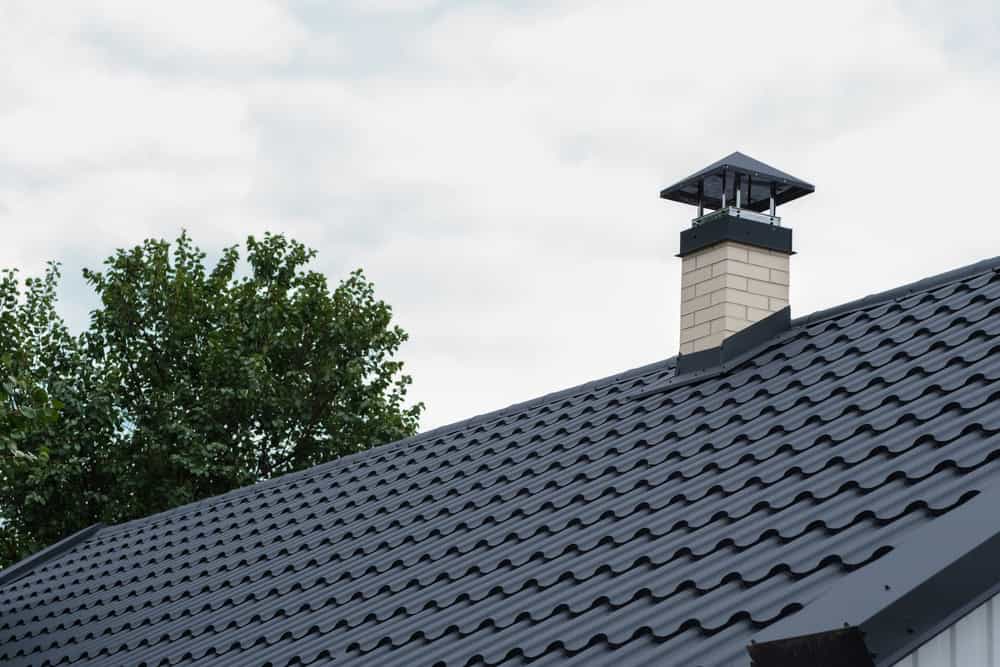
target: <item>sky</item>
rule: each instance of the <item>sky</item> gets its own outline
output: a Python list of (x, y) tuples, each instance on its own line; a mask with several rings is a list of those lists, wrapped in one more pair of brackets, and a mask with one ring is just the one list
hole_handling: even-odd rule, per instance
[(1000, 5), (993, 0), (861, 0), (768, 2), (383, 0), (173, 0), (69, 0), (61, 4), (0, 0), (0, 266), (38, 275), (50, 259), (63, 263), (62, 312), (74, 330), (84, 328), (95, 301), (79, 275), (115, 250), (151, 238), (175, 239), (183, 227), (209, 253), (267, 230), (292, 236), (319, 251), (315, 266), (335, 283), (361, 266), (411, 338), (400, 354), (414, 380), (410, 396), (428, 406), (421, 427), (427, 429), (671, 356), (678, 350), (680, 283), (677, 234), (690, 223), (691, 208), (658, 199), (658, 190), (737, 149), (816, 185), (816, 193), (778, 209), (796, 237), (791, 273), (791, 311), (798, 316), (1000, 254), (1000, 123)]

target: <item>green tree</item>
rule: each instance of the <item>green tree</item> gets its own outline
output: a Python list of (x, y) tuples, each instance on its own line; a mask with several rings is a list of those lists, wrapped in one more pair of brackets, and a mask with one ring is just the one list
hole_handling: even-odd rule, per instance
[(51, 396), (61, 404), (59, 421), (47, 425), (27, 448), (46, 448), (45, 460), (21, 459), (3, 467), (4, 486), (0, 491), (0, 559), (11, 560), (97, 521), (119, 523), (414, 434), (423, 405), (404, 405), (410, 379), (396, 355), (407, 334), (392, 323), (391, 308), (375, 296), (373, 285), (357, 270), (331, 291), (323, 274), (307, 269), (316, 252), (280, 235), (247, 238), (244, 258), (237, 246), (226, 248), (214, 267), (206, 267), (205, 256), (184, 233), (173, 244), (152, 240), (110, 256), (101, 271), (84, 270), (84, 277), (101, 299), (87, 331), (70, 337), (54, 309), (55, 270), (46, 276), (45, 300), (27, 292), (26, 304), (33, 304), (52, 334), (46, 341), (30, 339), (22, 343)]
[[(54, 298), (49, 288), (55, 277), (41, 280), (28, 279), (25, 285), (30, 297), (26, 303), (22, 301), (19, 282), (13, 269), (0, 272), (0, 455), (3, 459), (34, 458), (35, 454), (27, 450), (25, 445), (40, 431), (57, 417), (57, 405), (50, 400), (42, 384), (35, 375), (30, 363), (33, 356), (17, 342), (36, 338), (38, 333), (49, 333), (46, 328), (49, 321), (46, 317), (47, 304)], [(57, 268), (52, 265), (48, 273), (57, 276)], [(45, 453), (43, 448), (39, 453), (44, 459)]]

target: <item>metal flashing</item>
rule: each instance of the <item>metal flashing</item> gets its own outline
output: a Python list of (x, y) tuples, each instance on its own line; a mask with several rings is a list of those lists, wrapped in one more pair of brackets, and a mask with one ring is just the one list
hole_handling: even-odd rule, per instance
[(0, 571), (0, 586), (10, 584), (28, 574), (41, 564), (56, 559), (106, 526), (102, 523), (96, 523), (73, 534), (43, 549)]
[(873, 663), (867, 651), (862, 632), (853, 626), (815, 634), (766, 643), (752, 643), (748, 648), (752, 667), (873, 667)]
[(681, 376), (698, 371), (704, 371), (717, 367), (723, 367), (728, 363), (750, 351), (772, 341), (780, 334), (789, 329), (791, 324), (790, 307), (786, 307), (780, 310), (725, 339), (720, 346), (677, 357), (677, 366), (676, 375)]
[(1000, 488), (992, 486), (958, 508), (909, 535), (888, 554), (853, 574), (802, 610), (755, 636), (750, 651), (756, 643), (777, 646), (794, 642), (797, 637), (819, 634), (846, 626), (857, 628), (863, 635), (866, 648), (877, 667), (887, 667), (897, 662), (1000, 590), (1000, 516), (996, 513), (1000, 503)]
[(680, 247), (677, 257), (684, 257), (704, 248), (726, 241), (732, 241), (789, 254), (794, 254), (792, 247), (792, 232), (791, 228), (726, 215), (718, 217), (696, 226), (683, 230), (680, 235)]

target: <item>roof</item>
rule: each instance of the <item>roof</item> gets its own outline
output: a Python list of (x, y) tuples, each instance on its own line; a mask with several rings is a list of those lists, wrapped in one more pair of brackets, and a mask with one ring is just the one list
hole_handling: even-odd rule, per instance
[(947, 521), (950, 514), (1000, 478), (1000, 262), (999, 258), (797, 320), (781, 335), (726, 368), (674, 377), (675, 360), (668, 359), (188, 506), (88, 534), (0, 585), (0, 662), (6, 665), (535, 665), (748, 665), (747, 644), (769, 625), (787, 621), (855, 574), (874, 566), (916, 532)]
[[(755, 667), (808, 664), (812, 667), (860, 667), (871, 666), (873, 653), (881, 665), (894, 665), (1000, 592), (1000, 522), (996, 516), (1000, 500), (1000, 486), (992, 485), (939, 521), (934, 521), (909, 533), (888, 555), (848, 576), (800, 612), (768, 627), (754, 637), (750, 649)], [(801, 662), (806, 650), (812, 654), (808, 663)]]
[(699, 203), (699, 183), (703, 183), (703, 201), (706, 207), (717, 209), (722, 207), (721, 197), (724, 178), (728, 188), (733, 188), (733, 175), (751, 176), (752, 182), (749, 193), (741, 207), (752, 211), (764, 211), (770, 207), (771, 184), (775, 185), (775, 204), (783, 204), (815, 191), (814, 185), (739, 152), (734, 152), (660, 192), (661, 198), (694, 205)]

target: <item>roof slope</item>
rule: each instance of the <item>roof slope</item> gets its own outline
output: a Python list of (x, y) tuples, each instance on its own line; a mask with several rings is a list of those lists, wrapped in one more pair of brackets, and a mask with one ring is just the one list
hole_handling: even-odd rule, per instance
[(761, 628), (804, 607), (848, 574), (888, 553), (909, 531), (927, 525), (1000, 478), (1000, 259), (793, 322), (792, 328), (751, 358), (722, 373), (674, 380), (672, 359), (519, 405), (322, 466), (130, 523), (107, 527), (0, 589), (0, 662), (6, 665), (550, 665), (748, 665), (744, 645)]

